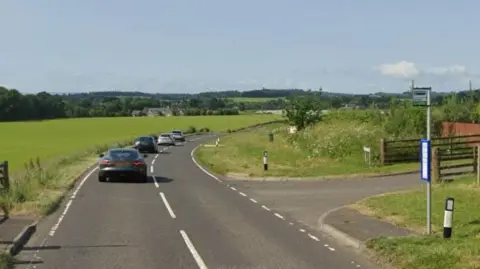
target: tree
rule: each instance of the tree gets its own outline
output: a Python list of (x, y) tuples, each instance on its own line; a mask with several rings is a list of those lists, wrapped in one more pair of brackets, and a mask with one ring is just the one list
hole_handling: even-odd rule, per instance
[(310, 125), (320, 120), (321, 112), (323, 105), (320, 98), (322, 93), (322, 89), (320, 89), (317, 92), (307, 91), (307, 94), (302, 95), (298, 96), (294, 96), (287, 98), (287, 106), (284, 111), (284, 114), (288, 120), (289, 124), (295, 126), (297, 130), (301, 130)]

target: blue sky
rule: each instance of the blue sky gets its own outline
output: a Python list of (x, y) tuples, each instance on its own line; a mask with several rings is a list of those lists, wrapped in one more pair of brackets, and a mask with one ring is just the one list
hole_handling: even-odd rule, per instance
[(259, 88), (317, 88), (321, 86), (328, 92), (368, 93), (380, 91), (399, 92), (407, 90), (411, 79), (415, 79), (418, 86), (432, 86), (435, 91), (447, 91), (467, 88), (469, 79), (480, 88), (480, 37), (475, 30), (480, 1), (472, 0), (455, 1), (443, 0), (329, 0), (247, 0), (237, 1), (215, 0), (138, 0), (134, 1), (120, 0), (2, 0), (0, 4), (0, 37), (0, 84), (26, 92), (76, 92), (110, 90), (136, 90), (148, 92), (198, 92), (208, 90), (245, 90)]

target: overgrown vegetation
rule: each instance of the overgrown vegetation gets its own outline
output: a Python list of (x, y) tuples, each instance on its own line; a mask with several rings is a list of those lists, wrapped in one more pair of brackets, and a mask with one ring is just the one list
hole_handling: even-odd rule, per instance
[[(222, 146), (218, 148), (201, 148), (197, 154), (201, 161), (215, 171), (221, 173), (242, 173), (247, 175), (268, 176), (318, 176), (357, 173), (368, 173), (388, 171), (418, 170), (418, 164), (396, 165), (387, 168), (378, 166), (380, 139), (394, 140), (399, 139), (418, 139), (425, 136), (426, 114), (425, 108), (413, 106), (410, 100), (404, 101), (391, 99), (391, 106), (387, 109), (380, 109), (373, 107), (362, 110), (341, 109), (335, 110), (325, 110), (326, 105), (321, 90), (288, 98), (288, 104), (284, 115), (288, 120), (289, 124), (297, 127), (298, 132), (294, 134), (287, 134), (287, 126), (280, 126), (273, 130), (260, 130), (250, 133), (235, 134), (230, 137), (225, 137), (222, 142)], [(443, 103), (433, 109), (432, 118), (433, 136), (441, 136), (441, 123), (445, 121), (462, 121), (475, 119), (479, 117), (476, 109), (477, 105), (467, 96), (463, 98), (452, 96), (445, 99)], [(265, 149), (269, 151), (270, 172), (263, 172), (261, 164), (261, 155)], [(363, 146), (371, 147), (372, 151), (372, 166), (368, 167), (364, 162)], [(268, 131), (276, 134), (274, 143), (268, 143)]]
[(14, 258), (10, 255), (6, 253), (1, 253), (0, 256), (0, 269), (10, 269), (14, 268)]
[[(306, 129), (302, 132), (298, 133), (294, 140), (287, 132), (287, 125), (280, 124), (247, 132), (236, 133), (220, 138), (220, 147), (201, 147), (195, 153), (198, 160), (204, 165), (213, 171), (220, 174), (229, 174), (236, 173), (236, 176), (313, 177), (352, 174), (368, 174), (382, 172), (389, 172), (410, 171), (418, 168), (418, 164), (410, 164), (381, 167), (369, 167), (365, 165), (360, 145), (356, 150), (350, 146), (355, 143), (361, 145), (364, 135), (370, 134), (370, 130), (364, 126), (352, 128), (349, 122), (342, 122), (330, 123), (322, 122), (317, 125)], [(263, 172), (262, 157), (263, 151), (268, 151), (269, 171)], [(348, 132), (341, 142), (337, 142), (338, 134)], [(271, 132), (274, 136), (274, 141), (269, 143), (268, 136)], [(358, 138), (359, 132), (363, 138)], [(370, 126), (376, 130), (374, 124)]]

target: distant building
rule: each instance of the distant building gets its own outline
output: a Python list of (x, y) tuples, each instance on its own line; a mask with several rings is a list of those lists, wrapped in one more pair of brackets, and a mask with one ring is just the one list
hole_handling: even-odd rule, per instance
[[(174, 114), (172, 109), (167, 107), (162, 107), (160, 108), (144, 108), (142, 112), (146, 115), (149, 116), (153, 117), (154, 116), (173, 116)], [(184, 111), (176, 108), (176, 114), (179, 115), (184, 115)]]
[(132, 116), (133, 117), (139, 117), (144, 116), (143, 112), (140, 110), (134, 110), (134, 112), (133, 110), (131, 114)]

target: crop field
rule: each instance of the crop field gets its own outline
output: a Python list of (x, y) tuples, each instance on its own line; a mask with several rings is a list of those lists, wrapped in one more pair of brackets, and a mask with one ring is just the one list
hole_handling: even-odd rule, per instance
[(85, 153), (96, 146), (109, 144), (156, 132), (169, 132), (174, 129), (187, 130), (191, 125), (197, 129), (208, 128), (212, 131), (225, 131), (229, 129), (234, 129), (269, 121), (281, 118), (275, 115), (242, 115), (236, 116), (154, 117), (93, 118), (68, 119), (28, 122), (0, 122), (1, 137), (0, 142), (0, 161), (8, 160), (10, 164), (10, 169), (14, 172), (23, 168), (25, 163), (38, 157), (42, 162), (53, 159), (78, 154)]
[(277, 98), (259, 98), (241, 97), (237, 97), (233, 98), (228, 98), (236, 102), (248, 102), (252, 103), (263, 102), (272, 101), (270, 100), (285, 99), (281, 97)]

